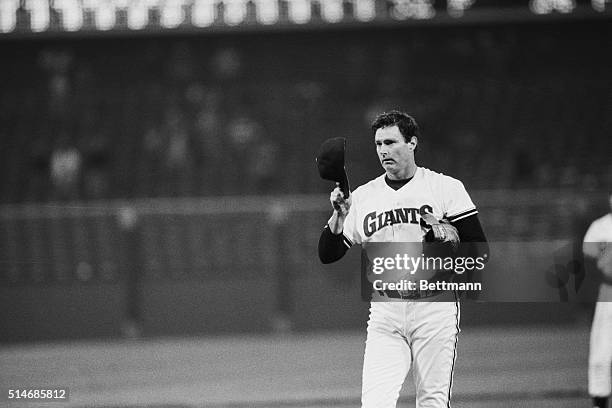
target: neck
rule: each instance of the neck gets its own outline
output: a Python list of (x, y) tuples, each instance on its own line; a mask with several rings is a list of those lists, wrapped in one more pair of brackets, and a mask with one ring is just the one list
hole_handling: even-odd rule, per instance
[(386, 176), (391, 180), (403, 180), (411, 178), (415, 175), (417, 169), (417, 165), (415, 163), (411, 163), (406, 167), (404, 168), (392, 173), (392, 172), (387, 171)]

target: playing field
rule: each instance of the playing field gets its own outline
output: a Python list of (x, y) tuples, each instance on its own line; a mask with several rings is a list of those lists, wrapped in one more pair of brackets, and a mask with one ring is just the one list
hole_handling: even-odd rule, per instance
[[(68, 386), (70, 390), (70, 400), (66, 403), (9, 403), (8, 407), (42, 406), (99, 407), (170, 407), (175, 408), (198, 407), (359, 407), (361, 365), (365, 332), (324, 332), (312, 334), (296, 334), (281, 336), (244, 336), (97, 342), (83, 342), (6, 346), (0, 349), (0, 382), (3, 394), (2, 404), (6, 403), (7, 388), (14, 387)], [(486, 328), (465, 328), (460, 337), (454, 389), (454, 407), (578, 407), (587, 405), (586, 388), (586, 369), (588, 346), (588, 325), (584, 323), (570, 327)], [(412, 381), (409, 376), (398, 407), (414, 407)]]

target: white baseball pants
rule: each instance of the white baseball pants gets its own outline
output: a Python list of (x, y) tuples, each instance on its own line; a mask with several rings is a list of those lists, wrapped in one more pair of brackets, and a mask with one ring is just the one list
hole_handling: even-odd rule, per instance
[(449, 408), (458, 336), (459, 332), (460, 310), (458, 301), (444, 302), (427, 302), (391, 301), (391, 302), (371, 302), (362, 376), (362, 408), (395, 408), (402, 385), (411, 367), (416, 388), (416, 408)]
[[(612, 300), (608, 301), (600, 301), (596, 303), (595, 312), (592, 325), (590, 337), (589, 361), (588, 376), (588, 390), (590, 395), (596, 397), (606, 397), (611, 395), (612, 391)], [(600, 292), (600, 299), (603, 297), (602, 292), (606, 290), (610, 291), (612, 286), (608, 285), (602, 285)]]

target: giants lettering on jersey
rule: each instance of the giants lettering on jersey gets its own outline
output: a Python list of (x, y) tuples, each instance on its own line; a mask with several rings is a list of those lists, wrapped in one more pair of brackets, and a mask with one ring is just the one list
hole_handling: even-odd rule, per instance
[[(420, 224), (424, 227), (426, 226), (420, 217), (424, 214), (433, 212), (433, 208), (428, 205), (424, 205), (419, 208), (399, 208), (378, 213), (375, 211), (366, 215), (363, 222), (363, 229), (366, 236), (369, 237), (379, 230), (387, 226), (403, 223)], [(419, 216), (417, 219), (417, 212)]]

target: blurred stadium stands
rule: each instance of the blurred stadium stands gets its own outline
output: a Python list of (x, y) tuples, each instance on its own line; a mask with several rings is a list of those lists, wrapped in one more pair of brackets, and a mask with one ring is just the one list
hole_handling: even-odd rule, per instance
[[(601, 210), (599, 192), (611, 185), (610, 132), (612, 121), (612, 39), (609, 21), (577, 21), (560, 23), (405, 27), (272, 33), (256, 32), (164, 37), (0, 40), (2, 88), (0, 94), (0, 242), (1, 340), (119, 335), (130, 301), (130, 270), (138, 269), (138, 316), (147, 335), (269, 329), (271, 315), (290, 313), (296, 328), (353, 327), (365, 322), (365, 305), (358, 300), (358, 281), (343, 276), (359, 266), (355, 257), (335, 269), (334, 283), (316, 259), (316, 241), (328, 213), (326, 193), (329, 188), (317, 175), (313, 159), (320, 142), (331, 136), (347, 136), (351, 182), (355, 186), (381, 172), (374, 153), (369, 122), (378, 112), (396, 107), (414, 113), (424, 132), (417, 156), (419, 163), (463, 180), (479, 206), (490, 240), (577, 240), (585, 221)], [(287, 272), (292, 279), (290, 303), (270, 291)], [(134, 226), (120, 217), (126, 207), (136, 215)]]
[(14, 203), (115, 198), (259, 194), (316, 193), (326, 191), (313, 170), (312, 157), (320, 141), (329, 136), (348, 136), (354, 174), (359, 182), (380, 171), (369, 142), (368, 122), (374, 113), (397, 106), (414, 113), (424, 129), (420, 155), (421, 163), (466, 181), (471, 189), (565, 187), (600, 188), (612, 181), (609, 159), (609, 131), (612, 112), (610, 37), (606, 22), (479, 27), (410, 28), (349, 32), (320, 32), (170, 38), (10, 41), (1, 42), (3, 57), (0, 73), (5, 80), (0, 98), (2, 153), (2, 203)]

